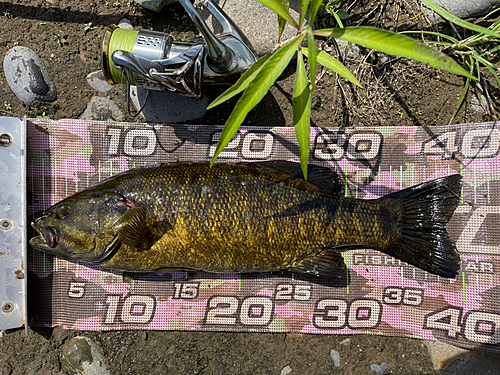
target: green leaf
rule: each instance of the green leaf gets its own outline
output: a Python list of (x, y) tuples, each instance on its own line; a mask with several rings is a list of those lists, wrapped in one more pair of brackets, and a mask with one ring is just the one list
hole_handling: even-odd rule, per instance
[(281, 0), (256, 0), (258, 1), (264, 5), (269, 8), (279, 16), (281, 17), (291, 24), (296, 28), (299, 29), (299, 26), (289, 13), (283, 6), (280, 1)]
[[(330, 69), (344, 78), (362, 88), (362, 86), (353, 74), (339, 61), (327, 53), (322, 50), (317, 56), (317, 61), (322, 65)], [(307, 48), (302, 48), (303, 53), (307, 57), (309, 52)]]
[(316, 84), (315, 82), (316, 78), (317, 56), (317, 51), (315, 43), (314, 35), (312, 33), (312, 29), (310, 23), (307, 28), (308, 38), (308, 53), (309, 51), (308, 57), (309, 63), (310, 77), (312, 86), (313, 96), (316, 92)]
[(441, 70), (467, 77), (475, 78), (450, 57), (409, 37), (388, 31), (367, 27), (350, 27), (341, 29), (327, 29), (317, 30), (313, 32), (314, 35), (335, 38), (352, 42), (367, 48), (371, 48), (390, 55), (405, 57), (428, 64), (433, 67)]
[(244, 73), (236, 83), (223, 93), (210, 104), (207, 108), (207, 110), (213, 108), (218, 105), (228, 100), (246, 89), (248, 86), (254, 79), (260, 70), (261, 66), (268, 60), (271, 55), (270, 54), (264, 56), (251, 66), (251, 68)]
[(309, 19), (309, 25), (313, 26), (315, 18), (319, 9), (323, 2), (322, 0), (311, 0), (310, 12)]
[(310, 0), (300, 0), (299, 22), (299, 29), (302, 28), (303, 23), (305, 18), (305, 15), (307, 11), (308, 5), (309, 7)]
[(332, 14), (334, 17), (340, 28), (344, 28), (344, 26), (340, 17), (337, 13), (338, 12), (332, 12)]
[(236, 104), (224, 127), (214, 155), (211, 162), (212, 166), (219, 154), (230, 141), (236, 133), (249, 111), (255, 107), (262, 99), (268, 91), (271, 86), (284, 70), (299, 47), (305, 35), (304, 31), (287, 44), (276, 51), (269, 58), (263, 65), (255, 78), (248, 86), (244, 93)]
[(456, 16), (450, 13), (440, 6), (431, 0), (419, 0), (424, 4), (445, 19), (449, 21), (458, 26), (490, 36), (496, 38), (500, 38), (500, 34), (496, 31), (473, 24), (463, 20)]
[(307, 180), (307, 172), (309, 159), (310, 143), (310, 126), (311, 104), (311, 99), (308, 80), (301, 51), (299, 49), (297, 61), (297, 67), (293, 99), (293, 111), (294, 125), (297, 139), (299, 144), (301, 168), (305, 179)]
[[(279, 30), (278, 43), (280, 42), (286, 23), (286, 19), (285, 19), (278, 15), (278, 22)], [(281, 3), (284, 8), (288, 11), (289, 9), (289, 0), (281, 0)]]

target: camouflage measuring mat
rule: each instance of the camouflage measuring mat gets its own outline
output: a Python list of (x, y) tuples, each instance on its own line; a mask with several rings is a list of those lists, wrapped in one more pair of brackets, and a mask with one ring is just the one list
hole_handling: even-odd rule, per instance
[[(461, 173), (464, 181), (461, 202), (448, 226), (448, 231), (456, 243), (462, 259), (462, 267), (456, 279), (445, 279), (427, 273), (374, 250), (351, 250), (343, 254), (348, 267), (348, 277), (334, 282), (284, 273), (239, 275), (168, 272), (128, 275), (72, 263), (38, 252), (32, 252), (29, 264), (29, 324), (89, 330), (145, 329), (172, 330), (295, 332), (322, 334), (350, 334), (367, 333), (440, 340), (464, 347), (500, 351), (500, 133), (496, 123), (445, 126), (412, 127), (312, 128), (311, 133), (311, 163), (331, 166), (346, 182), (345, 195), (359, 198), (372, 199), (439, 177)], [(47, 121), (28, 121), (28, 193), (30, 217), (66, 197), (119, 172), (159, 162), (210, 161), (223, 127), (191, 125), (158, 125), (91, 122), (73, 120)], [(251, 128), (241, 128), (217, 161), (298, 160), (298, 148), (293, 127)]]

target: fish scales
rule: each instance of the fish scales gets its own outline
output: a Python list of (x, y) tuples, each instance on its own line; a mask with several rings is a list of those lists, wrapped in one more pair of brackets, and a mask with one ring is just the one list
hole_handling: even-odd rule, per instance
[[(110, 179), (95, 187), (74, 195), (45, 213), (33, 225), (42, 235), (31, 241), (33, 247), (43, 247), (40, 242), (50, 243), (42, 249), (63, 257), (76, 258), (112, 269), (135, 271), (149, 271), (163, 269), (189, 269), (213, 272), (243, 272), (293, 270), (320, 275), (326, 266), (342, 268), (339, 252), (346, 247), (371, 247), (405, 260), (397, 250), (402, 244), (401, 222), (405, 217), (404, 199), (390, 196), (385, 199), (367, 200), (339, 197), (317, 184), (305, 181), (296, 174), (266, 165), (250, 164), (217, 164), (211, 169), (207, 163), (163, 166), (133, 170)], [(80, 212), (63, 215), (61, 221), (54, 218), (65, 204), (76, 211), (76, 207), (81, 206)], [(455, 248), (448, 251), (448, 258), (457, 264)], [(55, 251), (64, 246), (65, 241), (72, 248), (63, 253)], [(85, 199), (92, 201), (95, 207), (83, 204)], [(91, 224), (83, 224), (84, 219), (91, 216)], [(94, 249), (88, 249), (91, 236), (94, 243)], [(92, 234), (88, 228), (99, 227)], [(417, 202), (417, 209), (423, 205)]]
[[(221, 272), (250, 270), (275, 271), (297, 266), (303, 259), (316, 256), (326, 247), (333, 247), (345, 244), (353, 244), (355, 238), (362, 242), (376, 244), (384, 239), (384, 234), (378, 221), (371, 218), (379, 216), (380, 207), (369, 202), (346, 199), (341, 200), (301, 190), (291, 184), (262, 178), (239, 170), (233, 171), (221, 168), (208, 169), (205, 165), (202, 170), (182, 168), (168, 170), (156, 169), (144, 176), (144, 180), (132, 178), (122, 182), (123, 191), (136, 191), (128, 195), (130, 199), (152, 206), (152, 210), (157, 213), (156, 220), (174, 219), (172, 230), (167, 233), (143, 256), (138, 264), (137, 253), (134, 249), (116, 254), (108, 263), (110, 267), (157, 269), (168, 265), (175, 268), (183, 267)], [(302, 211), (286, 215), (286, 210), (298, 206), (303, 207)], [(144, 195), (138, 191), (148, 191), (156, 185), (155, 194)]]

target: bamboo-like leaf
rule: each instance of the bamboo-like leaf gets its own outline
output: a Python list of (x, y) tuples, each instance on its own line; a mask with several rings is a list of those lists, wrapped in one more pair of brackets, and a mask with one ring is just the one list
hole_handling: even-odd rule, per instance
[[(322, 50), (317, 56), (317, 62), (338, 74), (342, 77), (362, 88), (362, 86), (353, 74), (339, 61), (327, 53)], [(305, 56), (308, 57), (309, 52), (307, 48), (301, 48)]]
[(332, 14), (337, 22), (340, 28), (344, 28), (344, 27), (343, 23), (341, 19), (337, 13), (338, 12), (332, 12)]
[(289, 13), (283, 6), (280, 1), (281, 0), (256, 0), (258, 1), (270, 9), (278, 15), (294, 26), (295, 28), (299, 29), (299, 27), (297, 23)]
[(260, 70), (263, 64), (268, 60), (271, 55), (265, 55), (250, 67), (250, 69), (245, 72), (236, 83), (214, 100), (207, 108), (207, 110), (213, 108), (218, 105), (228, 100), (246, 89), (256, 76)]
[(308, 6), (309, 6), (310, 0), (300, 0), (299, 22), (299, 29), (302, 28), (303, 23), (304, 21)]
[(311, 99), (308, 80), (301, 51), (299, 49), (297, 61), (297, 67), (293, 99), (293, 111), (294, 125), (297, 139), (299, 144), (301, 168), (305, 179), (307, 180), (307, 174), (310, 146), (310, 126), (311, 104)]
[(371, 48), (387, 54), (409, 58), (421, 62), (426, 63), (435, 68), (452, 73), (475, 79), (475, 78), (451, 58), (444, 54), (413, 39), (406, 36), (388, 31), (367, 27), (349, 27), (341, 29), (327, 29), (317, 30), (313, 32), (314, 35), (335, 38), (352, 42), (367, 48)]
[(323, 2), (322, 0), (311, 0), (310, 12), (309, 17), (309, 25), (313, 26), (315, 18), (319, 9)]
[(467, 22), (452, 14), (447, 11), (442, 7), (437, 4), (431, 0), (419, 0), (424, 4), (442, 17), (447, 20), (458, 26), (490, 36), (496, 38), (500, 38), (500, 33), (497, 31), (482, 27), (478, 25)]
[(309, 52), (308, 56), (309, 64), (310, 76), (312, 87), (313, 97), (316, 93), (316, 81), (315, 83), (316, 78), (317, 56), (317, 51), (315, 43), (314, 35), (312, 33), (312, 29), (310, 23), (307, 28), (308, 38), (308, 52)]
[[(281, 38), (282, 35), (287, 21), (282, 17), (278, 15), (278, 22), (279, 30), (278, 43), (280, 42)], [(289, 0), (280, 0), (283, 7), (288, 11), (289, 11)]]
[(210, 165), (212, 165), (219, 154), (230, 141), (236, 133), (249, 111), (255, 107), (262, 99), (279, 76), (284, 70), (297, 50), (306, 34), (303, 32), (293, 39), (287, 44), (273, 53), (267, 61), (263, 65), (257, 75), (247, 88), (244, 93), (236, 104), (224, 127), (214, 155)]

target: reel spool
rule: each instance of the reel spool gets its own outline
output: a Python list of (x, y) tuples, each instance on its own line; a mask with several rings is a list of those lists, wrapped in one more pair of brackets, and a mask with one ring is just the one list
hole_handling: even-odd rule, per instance
[(257, 61), (256, 53), (247, 38), (228, 16), (212, 1), (207, 1), (207, 9), (219, 22), (224, 30), (217, 37), (206, 24), (189, 0), (179, 0), (203, 36), (195, 40), (186, 42), (174, 42), (173, 36), (160, 32), (145, 30), (133, 30), (121, 29), (113, 24), (106, 30), (101, 47), (101, 63), (103, 72), (109, 84), (127, 84), (127, 102), (129, 107), (130, 84), (147, 90), (174, 91), (186, 96), (201, 98), (202, 84), (234, 84), (241, 74)]

